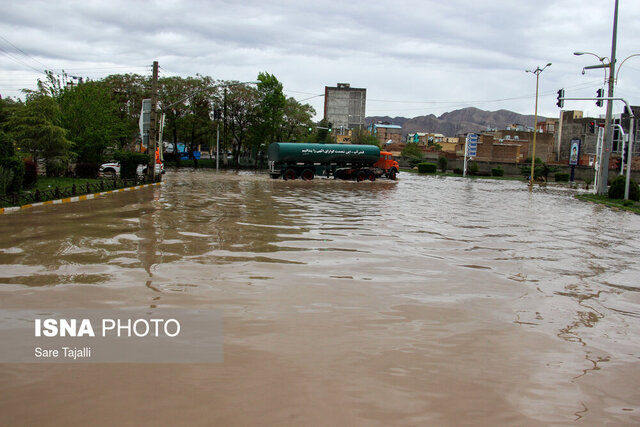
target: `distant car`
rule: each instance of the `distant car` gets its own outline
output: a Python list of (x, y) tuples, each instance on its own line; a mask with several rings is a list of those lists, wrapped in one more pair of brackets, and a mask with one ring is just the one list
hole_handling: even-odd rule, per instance
[[(110, 177), (119, 176), (121, 167), (119, 162), (114, 161), (102, 164), (99, 169), (99, 176), (106, 177)], [(147, 171), (147, 167), (143, 164), (139, 164), (137, 167), (136, 174), (140, 176), (145, 175)], [(165, 172), (163, 163), (155, 164), (156, 170), (156, 174), (164, 174)]]

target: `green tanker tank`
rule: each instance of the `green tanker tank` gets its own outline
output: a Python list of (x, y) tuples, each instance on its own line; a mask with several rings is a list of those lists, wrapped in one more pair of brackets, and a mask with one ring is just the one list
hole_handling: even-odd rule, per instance
[(317, 175), (337, 178), (362, 180), (367, 179), (372, 180), (383, 175), (394, 178), (398, 171), (398, 164), (391, 157), (391, 153), (381, 152), (377, 146), (371, 145), (302, 143), (289, 143), (280, 142), (270, 144), (268, 151), (268, 158), (271, 178), (295, 179), (299, 177), (306, 180), (312, 179)]
[(353, 163), (374, 164), (380, 157), (380, 149), (372, 145), (327, 144), (311, 143), (271, 143), (268, 149), (268, 161), (292, 163)]

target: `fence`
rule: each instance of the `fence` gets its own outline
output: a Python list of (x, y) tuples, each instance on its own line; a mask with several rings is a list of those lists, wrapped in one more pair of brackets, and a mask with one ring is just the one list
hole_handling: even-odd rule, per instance
[(57, 200), (82, 195), (102, 192), (149, 183), (152, 182), (146, 178), (122, 179), (117, 177), (113, 179), (104, 179), (98, 182), (75, 183), (71, 186), (67, 187), (56, 187), (44, 190), (38, 189), (16, 193), (0, 195), (0, 207), (7, 207), (20, 206), (52, 200)]

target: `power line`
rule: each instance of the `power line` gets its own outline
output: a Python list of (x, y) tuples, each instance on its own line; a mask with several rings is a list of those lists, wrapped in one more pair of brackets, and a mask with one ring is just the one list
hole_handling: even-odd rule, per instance
[(33, 60), (41, 65), (46, 69), (48, 68), (47, 66), (40, 61), (29, 54), (25, 52), (10, 41), (1, 35), (0, 34), (0, 38), (13, 47), (20, 52), (25, 56)]
[(0, 53), (4, 54), (6, 57), (19, 64), (27, 67), (30, 68), (35, 71), (42, 74), (47, 74), (42, 70), (40, 70), (32, 66), (13, 56), (7, 51), (2, 47), (0, 47)]

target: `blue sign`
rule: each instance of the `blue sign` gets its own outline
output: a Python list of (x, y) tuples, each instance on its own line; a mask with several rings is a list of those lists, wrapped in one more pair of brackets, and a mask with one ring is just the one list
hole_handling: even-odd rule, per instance
[(467, 155), (470, 157), (475, 157), (477, 153), (477, 145), (478, 135), (476, 134), (469, 134), (468, 136), (467, 151)]

